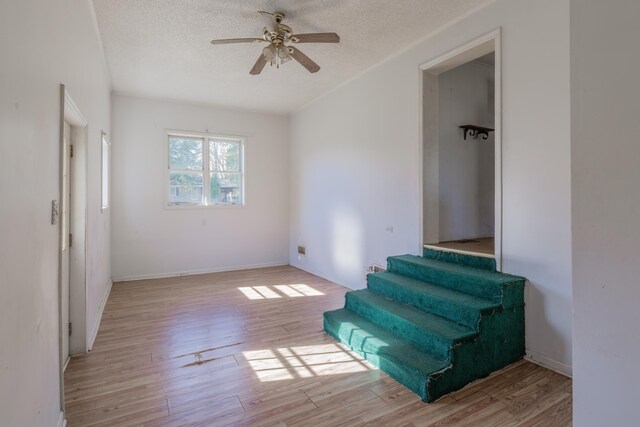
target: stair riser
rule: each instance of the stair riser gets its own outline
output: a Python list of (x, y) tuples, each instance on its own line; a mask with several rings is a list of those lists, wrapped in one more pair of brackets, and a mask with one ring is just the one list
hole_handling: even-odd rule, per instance
[(501, 303), (505, 306), (517, 305), (519, 301), (523, 301), (522, 285), (523, 281), (519, 282), (515, 280), (513, 284), (496, 283), (490, 280), (479, 277), (475, 277), (452, 271), (446, 271), (435, 268), (425, 268), (403, 260), (392, 257), (388, 257), (388, 271), (408, 277), (428, 282), (454, 290), (488, 299), (497, 303)]
[(496, 263), (495, 258), (491, 258), (462, 254), (454, 252), (441, 250), (436, 250), (428, 248), (423, 248), (423, 257), (427, 258), (471, 267), (491, 271), (496, 271)]
[(421, 373), (413, 368), (390, 357), (383, 355), (376, 354), (366, 349), (366, 344), (363, 348), (362, 342), (366, 343), (368, 336), (357, 329), (340, 328), (340, 324), (333, 324), (325, 314), (324, 321), (324, 329), (327, 333), (338, 341), (346, 345), (353, 351), (357, 353), (418, 395), (425, 401), (431, 401), (427, 388), (427, 378)]
[(429, 352), (441, 358), (445, 358), (449, 357), (450, 349), (453, 343), (437, 334), (427, 329), (422, 328), (381, 308), (363, 301), (356, 297), (351, 293), (346, 293), (346, 308), (366, 319), (399, 335), (411, 342), (419, 348)]
[(432, 401), (521, 358), (524, 353), (524, 278), (493, 272), (490, 265), (468, 265), (466, 259), (431, 259), (407, 255), (388, 258), (388, 273), (368, 276), (368, 290), (353, 291), (346, 294), (345, 308), (324, 313), (324, 325), (327, 332), (419, 395), (425, 401)]
[(423, 401), (430, 402), (459, 389), (475, 379), (483, 377), (520, 359), (524, 353), (524, 309), (521, 307), (484, 317), (481, 322), (481, 335), (475, 340), (466, 342), (453, 348), (451, 354), (451, 367), (438, 374), (427, 377), (415, 369), (388, 356), (375, 354), (379, 349), (366, 347), (371, 336), (358, 328), (340, 327), (340, 323), (330, 322), (330, 313), (325, 313), (324, 324), (325, 331), (376, 366), (421, 397)]
[(477, 339), (452, 349), (451, 360), (454, 369), (447, 370), (438, 381), (434, 382), (430, 387), (432, 395), (440, 395), (460, 389), (473, 380), (486, 376), (495, 371), (501, 369), (522, 358), (525, 352), (524, 333), (524, 307), (519, 307), (486, 317), (481, 320), (481, 333)]
[(444, 299), (429, 293), (423, 293), (398, 287), (397, 285), (392, 282), (374, 275), (368, 275), (368, 288), (373, 291), (386, 297), (405, 304), (410, 304), (427, 312), (432, 313), (475, 329), (477, 328), (479, 319), (481, 314), (479, 310), (471, 309), (462, 304), (458, 304), (447, 299)]

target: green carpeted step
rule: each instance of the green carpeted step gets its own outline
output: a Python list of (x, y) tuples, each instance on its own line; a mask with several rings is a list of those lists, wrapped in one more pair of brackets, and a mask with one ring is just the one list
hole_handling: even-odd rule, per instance
[(380, 272), (367, 275), (368, 289), (387, 298), (406, 304), (412, 305), (420, 309), (457, 322), (476, 330), (481, 315), (500, 309), (500, 305), (492, 301), (425, 282), (389, 272)]
[(484, 270), (462, 265), (430, 259), (413, 255), (389, 256), (387, 262), (388, 266), (387, 271), (442, 286), (457, 291), (485, 298), (497, 303), (501, 303), (505, 307), (523, 306), (524, 302), (524, 285), (525, 279), (522, 277)]
[(365, 358), (417, 394), (425, 401), (431, 401), (437, 398), (430, 389), (433, 384), (429, 376), (434, 376), (448, 368), (449, 362), (419, 350), (409, 342), (346, 309), (324, 312), (324, 328), (326, 332)]
[(423, 257), (440, 261), (464, 265), (475, 268), (491, 271), (496, 271), (496, 262), (494, 257), (475, 256), (446, 250), (441, 250), (430, 248), (423, 248)]
[(495, 272), (493, 264), (480, 260), (427, 251), (424, 257), (408, 255), (388, 257), (388, 271), (367, 276), (368, 289), (348, 292), (345, 297), (345, 309), (324, 313), (324, 327), (328, 333), (362, 355), (388, 374), (418, 394), (426, 401), (432, 401), (516, 360), (524, 354), (524, 278)]
[(411, 342), (417, 347), (441, 358), (448, 358), (452, 347), (463, 342), (471, 340), (477, 336), (477, 332), (473, 329), (442, 317), (423, 311), (411, 306), (387, 299), (369, 290), (347, 292), (345, 308), (374, 323), (389, 330)]

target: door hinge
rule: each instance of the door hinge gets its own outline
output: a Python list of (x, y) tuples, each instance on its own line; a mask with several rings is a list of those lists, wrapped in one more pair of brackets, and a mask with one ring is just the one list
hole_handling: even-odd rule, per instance
[(73, 323), (69, 322), (68, 327), (68, 333), (70, 337), (72, 334), (72, 324)]
[(69, 247), (71, 247), (73, 242), (73, 238), (71, 233), (70, 232), (68, 236), (69, 240)]
[(74, 153), (74, 146), (72, 145), (70, 145), (70, 157), (73, 157)]

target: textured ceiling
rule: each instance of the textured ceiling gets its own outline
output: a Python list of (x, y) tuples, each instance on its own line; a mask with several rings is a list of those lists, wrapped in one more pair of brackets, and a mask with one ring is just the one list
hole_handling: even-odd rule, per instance
[[(272, 0), (94, 0), (96, 13), (114, 92), (156, 98), (190, 101), (237, 108), (285, 113), (297, 109), (338, 85), (466, 12), (487, 2), (486, 0)], [(209, 43), (211, 39), (244, 37), (260, 37), (262, 28), (273, 23), (270, 18), (257, 13), (258, 10), (281, 11), (287, 15), (284, 23), (292, 27), (295, 33), (336, 32), (342, 37), (339, 44), (302, 44), (298, 47), (323, 68), (313, 75), (292, 60), (278, 70), (267, 65), (259, 77), (248, 74), (261, 51), (262, 44), (255, 43), (213, 46)]]

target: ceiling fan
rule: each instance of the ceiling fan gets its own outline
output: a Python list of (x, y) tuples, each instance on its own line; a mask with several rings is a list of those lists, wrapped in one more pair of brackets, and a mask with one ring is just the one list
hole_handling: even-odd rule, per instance
[(268, 63), (277, 67), (293, 59), (297, 61), (310, 72), (314, 73), (320, 70), (320, 66), (294, 46), (294, 44), (303, 43), (339, 43), (340, 37), (335, 33), (320, 33), (294, 34), (292, 29), (281, 22), (285, 17), (284, 13), (278, 12), (273, 13), (262, 11), (258, 11), (260, 13), (272, 16), (276, 22), (272, 31), (264, 26), (262, 38), (240, 38), (212, 40), (211, 44), (215, 45), (241, 43), (262, 42), (268, 43), (250, 71), (250, 75), (258, 75), (263, 70), (264, 66)]

